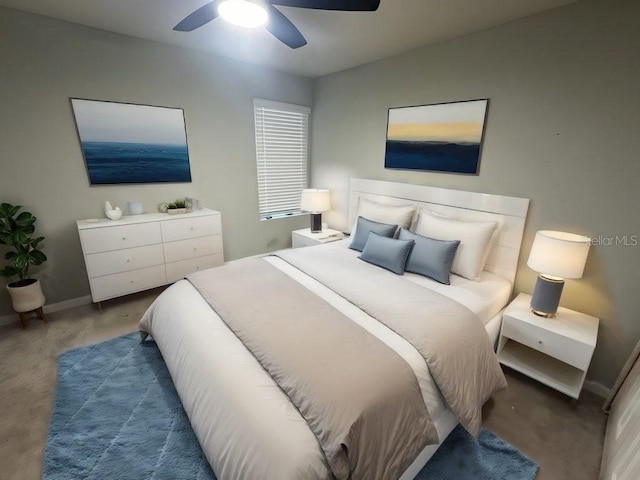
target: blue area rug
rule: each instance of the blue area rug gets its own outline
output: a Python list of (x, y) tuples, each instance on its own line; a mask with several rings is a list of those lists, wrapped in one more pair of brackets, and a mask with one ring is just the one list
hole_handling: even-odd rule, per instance
[[(57, 388), (44, 458), (43, 480), (87, 479), (156, 480), (210, 480), (216, 478), (205, 458), (181, 404), (161, 355), (155, 343), (150, 340), (140, 345), (137, 334), (131, 334), (98, 344), (69, 351), (60, 356)], [(483, 430), (477, 442), (458, 426), (416, 478), (422, 480), (531, 480), (536, 476), (537, 465), (514, 448), (487, 430)]]
[(419, 480), (531, 480), (535, 478), (538, 469), (538, 465), (515, 448), (488, 430), (482, 428), (477, 440), (472, 437), (462, 426), (458, 425), (450, 434), (428, 463), (415, 478)]

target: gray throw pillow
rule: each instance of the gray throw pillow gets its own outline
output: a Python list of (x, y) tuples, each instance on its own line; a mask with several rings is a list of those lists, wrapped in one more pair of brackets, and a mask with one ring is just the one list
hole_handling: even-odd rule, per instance
[(349, 248), (360, 251), (363, 251), (368, 238), (369, 232), (373, 232), (385, 237), (393, 237), (398, 227), (397, 225), (393, 225), (372, 221), (360, 216), (359, 215), (357, 222), (356, 231)]
[(359, 258), (367, 262), (381, 267), (400, 275), (404, 273), (405, 266), (407, 259), (414, 244), (414, 240), (399, 240), (379, 235), (373, 232), (370, 232), (364, 248)]
[(407, 240), (413, 240), (415, 244), (409, 255), (405, 268), (406, 271), (419, 274), (433, 279), (443, 284), (449, 285), (451, 267), (458, 247), (460, 243), (460, 240), (448, 241), (438, 240), (413, 233), (403, 228), (399, 234), (398, 239)]

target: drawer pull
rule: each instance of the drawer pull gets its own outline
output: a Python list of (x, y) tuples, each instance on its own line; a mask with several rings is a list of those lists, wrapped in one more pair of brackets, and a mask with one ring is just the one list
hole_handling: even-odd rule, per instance
[(130, 282), (131, 284), (135, 283), (134, 280), (130, 280)]
[(130, 259), (128, 259), (127, 258), (126, 263), (130, 263)]
[(542, 340), (538, 340), (538, 344), (542, 345), (543, 343), (543, 341)]
[(194, 246), (193, 251), (197, 251), (197, 247), (195, 247)]
[(190, 230), (193, 231), (194, 229), (194, 227), (190, 227)]
[(126, 237), (122, 237), (122, 240), (125, 241), (126, 239)]

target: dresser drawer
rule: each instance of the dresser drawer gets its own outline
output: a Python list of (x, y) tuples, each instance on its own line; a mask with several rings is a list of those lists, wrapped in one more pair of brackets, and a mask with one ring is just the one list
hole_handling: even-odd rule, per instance
[(544, 329), (512, 317), (505, 315), (501, 335), (509, 338), (538, 351), (562, 361), (579, 369), (586, 369), (590, 362), (593, 351), (593, 346), (578, 341), (572, 338), (566, 337)]
[(216, 235), (221, 233), (221, 223), (219, 215), (207, 215), (209, 216), (193, 217), (181, 219), (166, 220), (161, 222), (162, 236), (164, 242), (170, 242), (192, 238)]
[(212, 235), (214, 236), (201, 237), (190, 239), (177, 241), (164, 244), (164, 258), (167, 263), (219, 253), (223, 252), (222, 243), (222, 235)]
[(160, 230), (160, 226), (158, 222), (144, 223), (82, 230), (80, 233), (82, 240), (83, 250), (86, 255), (94, 253), (104, 252), (147, 245), (158, 244), (162, 242)]
[(87, 268), (90, 278), (107, 275), (139, 269), (156, 265), (162, 265), (164, 262), (163, 249), (161, 244), (133, 248), (93, 254), (89, 254), (85, 258)]
[(156, 266), (120, 273), (90, 279), (93, 299), (95, 302), (116, 297), (123, 295), (140, 291), (166, 284), (165, 265)]
[(218, 253), (211, 255), (174, 262), (166, 264), (167, 282), (172, 283), (181, 279), (191, 273), (204, 269), (222, 265), (224, 262), (222, 253)]

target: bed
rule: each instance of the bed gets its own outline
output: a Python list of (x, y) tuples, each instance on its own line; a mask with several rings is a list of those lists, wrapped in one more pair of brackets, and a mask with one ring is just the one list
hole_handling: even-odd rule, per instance
[[(500, 328), (501, 310), (510, 299), (529, 200), (524, 199), (354, 178), (350, 183), (349, 223), (364, 231), (358, 223), (366, 201), (392, 208), (414, 205), (416, 213), (422, 210), (472, 222), (496, 222), (480, 273), (472, 280), (452, 273), (449, 286), (415, 273), (394, 274), (358, 258), (364, 253), (349, 248), (355, 238), (234, 262), (175, 283), (159, 296), (140, 321), (141, 336), (151, 335), (158, 345), (203, 450), (219, 479), (245, 479), (414, 478), (459, 421), (468, 429), (479, 428), (478, 412), (459, 407), (450, 390), (470, 391), (463, 379), (441, 383), (445, 370), (466, 355), (472, 359), (462, 369), (479, 378), (481, 370), (489, 370), (498, 363), (468, 339), (454, 356), (443, 348), (444, 362), (425, 354), (410, 332), (403, 339), (405, 325), (415, 329), (411, 316), (432, 308), (450, 317), (451, 325), (460, 322), (459, 337), (475, 337), (480, 344), (494, 345)], [(338, 393), (352, 388), (366, 391), (380, 389), (379, 397), (398, 408), (398, 422), (386, 406), (384, 410), (391, 420), (363, 416), (351, 424), (331, 423), (335, 417), (343, 417), (341, 408), (323, 403), (336, 397), (325, 377), (338, 377)], [(250, 318), (275, 308), (283, 309), (280, 322), (266, 327), (266, 346), (258, 347), (245, 326), (231, 323), (241, 315), (229, 307), (233, 297), (234, 309), (246, 309)], [(269, 342), (288, 344), (287, 349), (300, 350), (304, 360), (273, 365), (281, 356)], [(382, 410), (374, 400), (353, 395), (344, 408), (348, 410), (361, 401), (364, 410)], [(382, 462), (367, 456), (367, 450), (393, 452), (392, 466), (369, 464)], [(296, 346), (298, 330), (310, 323), (312, 346)], [(408, 368), (411, 385), (400, 385), (406, 375), (382, 372), (399, 359), (398, 368)], [(407, 407), (410, 396), (421, 399), (415, 407), (428, 413), (425, 425), (414, 431), (423, 419)], [(480, 405), (500, 380), (488, 377), (486, 388), (474, 402)], [(305, 362), (304, 351), (329, 350), (325, 359)], [(325, 333), (334, 324), (323, 317), (335, 316), (337, 325), (348, 323), (347, 332)], [(364, 357), (362, 371), (349, 372), (354, 352)], [(350, 439), (336, 446), (336, 439), (326, 432), (334, 427)], [(322, 377), (310, 382), (302, 369), (316, 370), (322, 365)], [(327, 348), (315, 344), (324, 334), (334, 342)], [(268, 282), (279, 288), (262, 293), (255, 289)], [(368, 358), (361, 351), (358, 341), (372, 348)], [(314, 318), (323, 318), (322, 329), (314, 330)], [(359, 380), (341, 384), (349, 373)], [(425, 322), (440, 321), (431, 312)], [(407, 225), (411, 231), (417, 216), (413, 215)], [(298, 301), (288, 290), (303, 293)], [(375, 368), (375, 378), (363, 369)], [(291, 371), (281, 380), (281, 370)], [(411, 394), (398, 393), (406, 387)]]

